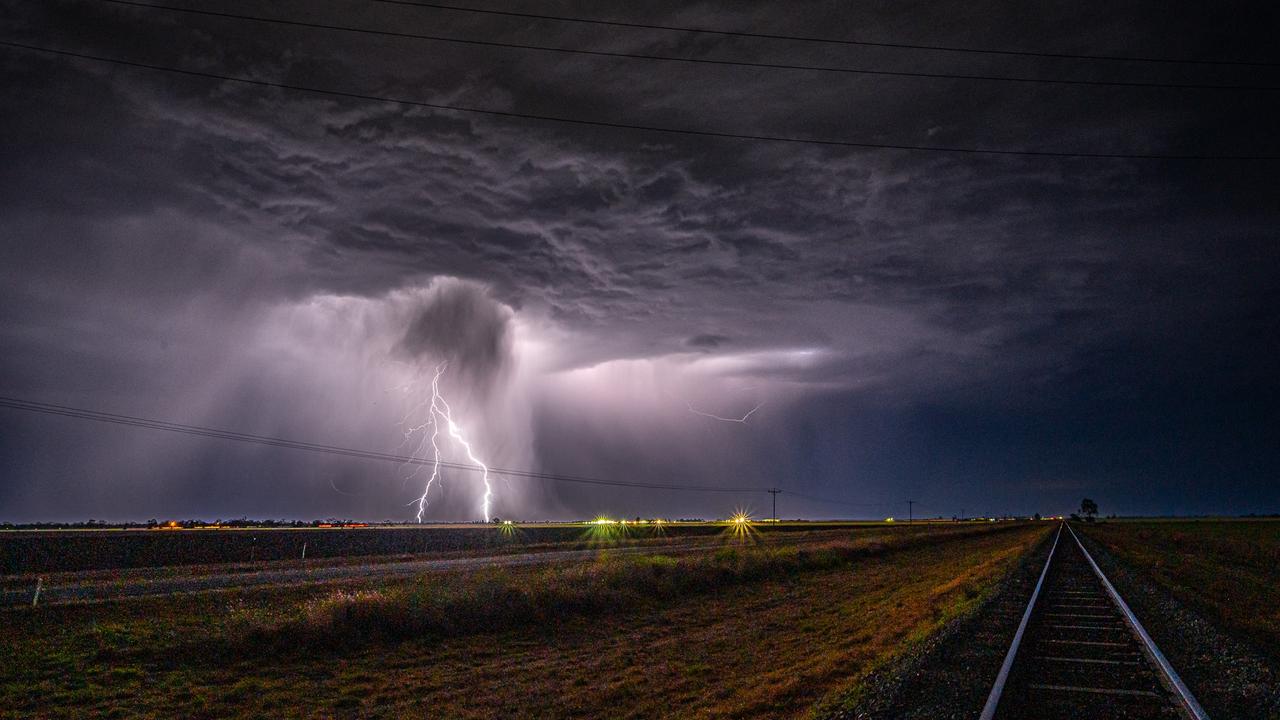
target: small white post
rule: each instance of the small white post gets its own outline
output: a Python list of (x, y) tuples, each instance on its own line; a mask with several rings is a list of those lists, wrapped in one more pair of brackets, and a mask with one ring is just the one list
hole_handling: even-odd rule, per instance
[(32, 607), (37, 607), (40, 596), (42, 588), (43, 577), (38, 577), (35, 591), (32, 602)]
[(302, 547), (301, 558), (304, 562), (306, 558), (306, 552), (307, 544), (305, 541)]

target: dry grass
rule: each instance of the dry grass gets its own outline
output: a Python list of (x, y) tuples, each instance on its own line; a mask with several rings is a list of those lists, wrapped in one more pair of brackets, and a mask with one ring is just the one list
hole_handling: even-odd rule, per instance
[(1244, 639), (1275, 658), (1280, 658), (1280, 522), (1275, 521), (1226, 521), (1145, 522), (1107, 522), (1084, 528), (1087, 534), (1104, 545), (1109, 552), (1178, 598), (1215, 620), (1225, 629)]
[[(824, 699), (850, 691), (867, 671), (974, 603), (1045, 530), (1029, 526), (1012, 532), (987, 533), (795, 566), (795, 558), (744, 560), (753, 550), (706, 556), (705, 561), (731, 568), (772, 567), (759, 575), (755, 569), (712, 589), (630, 601), (609, 611), (557, 612), (538, 621), (504, 624), (488, 613), (461, 632), (324, 647), (307, 646), (260, 655), (218, 643), (248, 616), (260, 622), (283, 615), (297, 622), (332, 624), (334, 609), (416, 592), (413, 585), (363, 587), (364, 597), (284, 591), (215, 598), (204, 596), (16, 616), (0, 633), (15, 662), (0, 677), (0, 716), (294, 717), (797, 717)], [(564, 578), (599, 577), (606, 586), (638, 568), (619, 559), (566, 568)], [(547, 570), (529, 568), (504, 574), (519, 587), (542, 581)], [(672, 560), (644, 559), (650, 578), (672, 573)], [(495, 575), (477, 584), (507, 594), (514, 585)]]
[(307, 602), (299, 618), (259, 618), (249, 636), (255, 644), (300, 643), (349, 646), (354, 642), (426, 636), (445, 636), (503, 629), (529, 624), (554, 622), (568, 615), (611, 613), (666, 600), (728, 590), (736, 585), (841, 566), (858, 558), (939, 541), (939, 536), (965, 536), (991, 533), (989, 526), (922, 533), (891, 532), (786, 546), (732, 545), (710, 552), (682, 555), (601, 555), (593, 562), (552, 565), (520, 572), (502, 569), (432, 577), (430, 581), (373, 590), (340, 590)]

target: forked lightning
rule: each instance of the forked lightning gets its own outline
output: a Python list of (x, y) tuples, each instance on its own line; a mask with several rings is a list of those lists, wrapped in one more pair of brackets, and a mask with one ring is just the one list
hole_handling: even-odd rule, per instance
[[(406, 443), (415, 437), (419, 438), (417, 450), (412, 454), (422, 457), (430, 447), (431, 471), (422, 493), (416, 501), (417, 507), (416, 520), (421, 523), (428, 504), (428, 496), (432, 487), (440, 477), (441, 450), (438, 442), (441, 426), (445, 429), (447, 435), (462, 447), (469, 461), (480, 469), (484, 490), (481, 505), (482, 518), (486, 521), (491, 519), (491, 506), (493, 495), (488, 465), (476, 457), (471, 444), (451, 416), (451, 409), (440, 390), (440, 379), (447, 368), (447, 361), (436, 365), (432, 379), (430, 397), (412, 408), (401, 422)], [(424, 407), (427, 413), (426, 420), (416, 425), (409, 425), (410, 419)], [(414, 478), (426, 465), (418, 464), (408, 478)]]

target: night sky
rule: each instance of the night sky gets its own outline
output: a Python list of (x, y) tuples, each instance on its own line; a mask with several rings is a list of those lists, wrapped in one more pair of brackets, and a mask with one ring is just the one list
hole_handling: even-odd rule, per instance
[[(1107, 514), (1280, 513), (1280, 161), (1056, 157), (840, 147), (607, 128), (466, 113), (227, 82), (0, 46), (0, 395), (365, 450), (416, 453), (419, 438), (405, 438), (437, 366), (458, 426), (491, 466), (651, 483), (782, 488), (782, 516), (903, 516), (912, 498), (918, 515), (1069, 512), (1087, 495)], [(705, 131), (897, 145), (1093, 154), (1279, 156), (1276, 91), (1053, 84), (890, 76), (612, 58), (380, 36), (188, 14), (90, 0), (2, 3), (6, 42), (318, 89), (524, 114)], [(1053, 53), (1265, 62), (1272, 66), (1122, 62), (870, 47), (596, 25), (362, 2), (182, 3), (187, 7), (413, 34), (624, 53), (908, 72), (1167, 84), (1280, 86), (1270, 5), (1045, 2), (532, 3), (465, 0), (469, 7), (774, 34)], [(242, 517), (412, 519), (425, 476), (395, 465), (0, 409), (0, 521)], [(737, 507), (768, 514), (768, 494), (625, 489), (495, 476), (495, 514), (524, 519), (617, 514), (722, 517)], [(428, 520), (477, 520), (477, 475), (449, 469), (425, 510)], [(446, 459), (466, 461), (458, 446), (441, 443)]]

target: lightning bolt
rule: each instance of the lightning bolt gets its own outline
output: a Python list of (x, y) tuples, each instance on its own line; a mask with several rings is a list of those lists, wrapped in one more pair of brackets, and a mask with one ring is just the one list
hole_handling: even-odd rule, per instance
[(762, 401), (745, 414), (739, 418), (733, 418), (721, 416), (696, 409), (691, 403), (686, 402), (686, 406), (691, 413), (702, 416), (725, 422), (745, 424), (751, 415), (761, 408), (765, 403)]
[[(447, 362), (442, 362), (436, 366), (431, 383), (431, 391), (429, 399), (421, 401), (408, 412), (400, 424), (403, 429), (405, 439), (402, 446), (416, 436), (420, 438), (415, 456), (427, 455), (426, 450), (430, 446), (431, 474), (424, 486), (423, 492), (416, 501), (417, 507), (416, 520), (421, 523), (428, 503), (428, 496), (432, 487), (441, 477), (440, 467), (441, 452), (438, 440), (442, 426), (447, 435), (462, 447), (469, 461), (480, 469), (484, 488), (481, 505), (482, 518), (486, 521), (491, 519), (491, 506), (493, 495), (488, 466), (476, 456), (471, 444), (452, 417), (452, 410), (440, 390), (440, 379), (447, 368)], [(425, 407), (428, 416), (424, 422), (410, 426), (409, 419)], [(413, 472), (405, 480), (415, 478), (425, 465), (418, 464)]]

